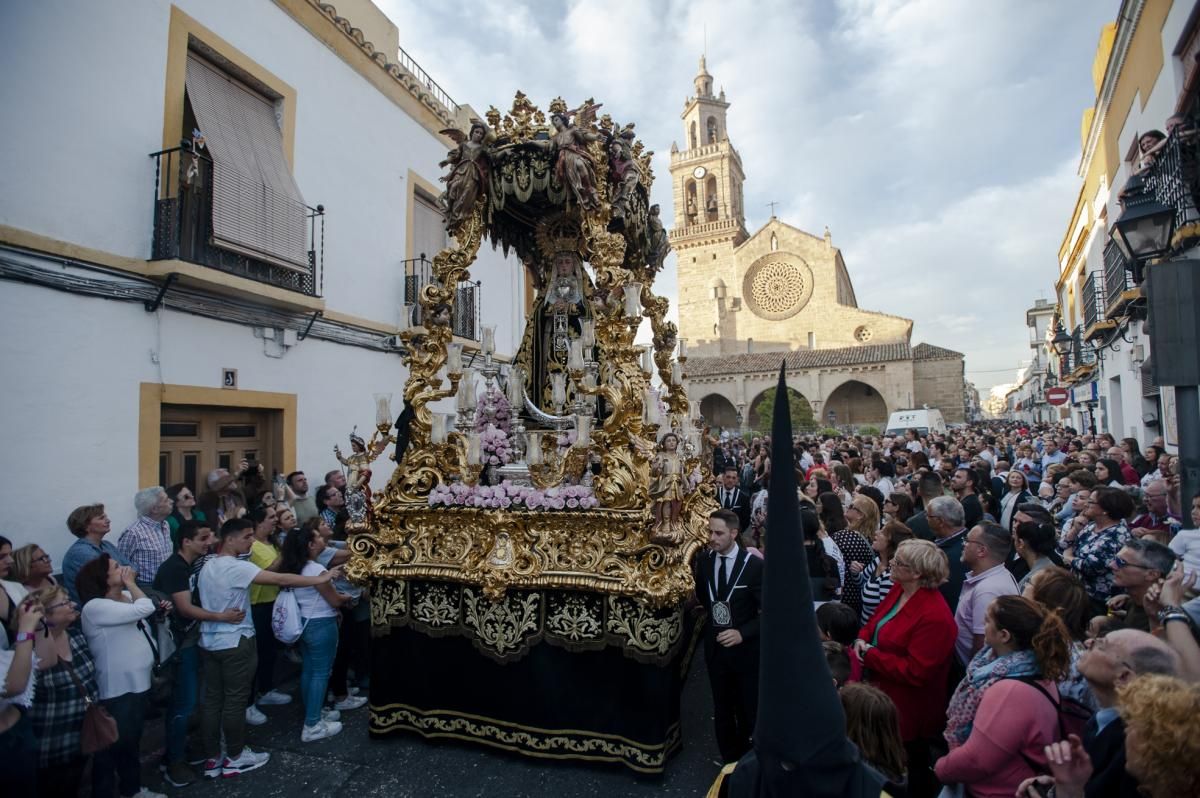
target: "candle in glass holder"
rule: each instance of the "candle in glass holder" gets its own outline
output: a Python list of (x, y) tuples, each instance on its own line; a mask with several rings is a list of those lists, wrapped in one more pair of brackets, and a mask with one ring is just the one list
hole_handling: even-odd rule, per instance
[(584, 414), (576, 414), (575, 418), (576, 436), (576, 445), (586, 447), (591, 445), (592, 416)]
[(653, 350), (648, 347), (642, 350), (641, 363), (642, 370), (648, 375), (652, 375), (654, 371)]
[(458, 410), (467, 411), (475, 410), (476, 405), (476, 397), (474, 381), (474, 374), (472, 369), (466, 369), (461, 378), (456, 399), (456, 406)]
[(391, 426), (393, 418), (391, 413), (390, 402), (392, 397), (392, 393), (375, 393), (374, 398), (376, 406), (376, 423), (377, 427), (387, 428)]
[(495, 325), (486, 325), (482, 327), (482, 334), (481, 353), (486, 356), (494, 353), (495, 349)]
[(677, 361), (671, 363), (671, 383), (676, 386), (682, 385), (683, 377), (681, 364)]
[(447, 441), (447, 418), (444, 414), (438, 413), (432, 414), (430, 436), (432, 445), (444, 445)]
[(595, 373), (591, 371), (586, 371), (583, 375), (583, 386), (585, 390), (592, 391), (596, 390), (597, 386), (597, 378)]
[(448, 373), (456, 374), (461, 373), (463, 369), (462, 360), (462, 345), (452, 343), (447, 346), (447, 351), (446, 368)]
[(579, 371), (583, 369), (585, 364), (583, 351), (584, 349), (583, 341), (579, 338), (570, 340), (568, 354), (568, 368), (572, 371)]
[(647, 388), (644, 392), (644, 414), (646, 423), (654, 425), (661, 423), (661, 417), (659, 405), (659, 390)]
[(522, 368), (518, 366), (513, 366), (510, 371), (507, 384), (507, 399), (514, 412), (518, 412), (524, 407), (524, 373)]
[(593, 348), (596, 342), (595, 335), (595, 322), (592, 320), (584, 320), (581, 324), (581, 339), (584, 347), (589, 350)]
[(543, 461), (541, 445), (541, 433), (536, 431), (527, 433), (527, 447), (526, 460), (529, 465), (541, 465)]
[(552, 392), (551, 399), (552, 403), (558, 408), (566, 403), (566, 374), (562, 372), (555, 372), (550, 375)]
[(640, 297), (642, 285), (638, 282), (629, 282), (624, 285), (624, 295), (625, 315), (630, 318), (642, 316), (641, 300)]
[(693, 456), (698, 455), (702, 449), (702, 438), (701, 431), (697, 430), (692, 430), (687, 433), (687, 437)]
[(693, 421), (697, 420), (701, 417), (700, 408), (700, 402), (689, 402), (689, 420)]
[(687, 344), (685, 338), (679, 338), (677, 341), (677, 347), (678, 351), (677, 355), (679, 358), (683, 358), (687, 357)]
[(482, 459), (481, 452), (481, 441), (480, 434), (473, 430), (468, 434), (467, 447), (467, 461), (469, 465), (479, 465)]
[(397, 332), (402, 332), (408, 330), (411, 326), (412, 312), (413, 306), (402, 302), (398, 309), (398, 319)]

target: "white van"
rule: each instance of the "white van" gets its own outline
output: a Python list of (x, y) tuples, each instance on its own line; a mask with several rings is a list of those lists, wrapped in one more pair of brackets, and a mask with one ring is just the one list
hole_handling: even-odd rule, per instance
[(945, 434), (948, 429), (940, 410), (927, 408), (900, 410), (892, 413), (889, 417), (885, 434), (889, 436), (901, 436), (909, 429), (916, 429), (920, 435), (937, 434)]

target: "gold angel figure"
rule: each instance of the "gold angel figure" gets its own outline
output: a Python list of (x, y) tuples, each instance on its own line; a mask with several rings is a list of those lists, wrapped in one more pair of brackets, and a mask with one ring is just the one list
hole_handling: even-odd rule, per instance
[(495, 136), (482, 121), (473, 120), (469, 131), (465, 134), (460, 130), (450, 127), (439, 132), (456, 142), (456, 146), (438, 166), (450, 166), (450, 172), (440, 179), (446, 183), (446, 190), (439, 199), (447, 230), (454, 230), (470, 215), (477, 201), (487, 193), (491, 169), (491, 156), (489, 145)]
[(347, 492), (361, 491), (370, 507), (372, 496), (369, 483), (372, 475), (370, 464), (379, 457), (392, 439), (390, 435), (373, 434), (369, 444), (356, 434), (356, 426), (349, 437), (353, 454), (345, 457), (335, 443), (334, 450), (336, 458), (346, 470)]

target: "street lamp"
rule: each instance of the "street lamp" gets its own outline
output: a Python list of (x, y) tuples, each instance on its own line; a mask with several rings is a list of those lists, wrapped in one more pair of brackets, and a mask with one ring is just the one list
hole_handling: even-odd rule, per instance
[(1056, 326), (1056, 331), (1051, 343), (1057, 353), (1060, 357), (1064, 357), (1069, 354), (1073, 345), (1073, 339), (1065, 330), (1060, 320)]
[(1140, 277), (1140, 270), (1136, 268), (1139, 263), (1165, 254), (1169, 251), (1176, 210), (1159, 202), (1142, 175), (1134, 175), (1126, 184), (1121, 194), (1125, 208), (1113, 225), (1110, 236), (1135, 271), (1135, 278)]

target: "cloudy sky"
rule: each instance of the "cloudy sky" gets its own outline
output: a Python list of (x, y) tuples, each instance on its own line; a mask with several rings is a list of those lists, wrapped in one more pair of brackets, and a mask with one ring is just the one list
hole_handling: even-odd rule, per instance
[[(803, 0), (484, 0), (432, 4), (425, 0), (374, 0), (399, 26), (401, 45), (460, 103), (508, 110), (515, 89), (524, 90), (543, 110), (559, 94), (572, 106), (593, 95), (615, 119), (636, 121), (640, 138), (655, 152), (655, 201), (672, 208), (667, 157), (672, 141), (684, 142), (681, 112), (705, 47), (709, 71), (730, 102), (728, 134), (744, 160), (747, 227), (753, 232), (767, 221), (772, 200), (782, 220), (819, 235), (827, 224), (848, 265), (861, 307), (914, 318), (914, 339), (963, 351), (968, 375), (984, 395), (995, 384), (1009, 382), (1030, 353), (1023, 312), (1039, 297), (1052, 298), (1058, 248), (1079, 190), (1080, 116), (1094, 99), (1091, 69), (1101, 27), (1116, 18), (1119, 0)], [(655, 287), (674, 299), (674, 256)]]

